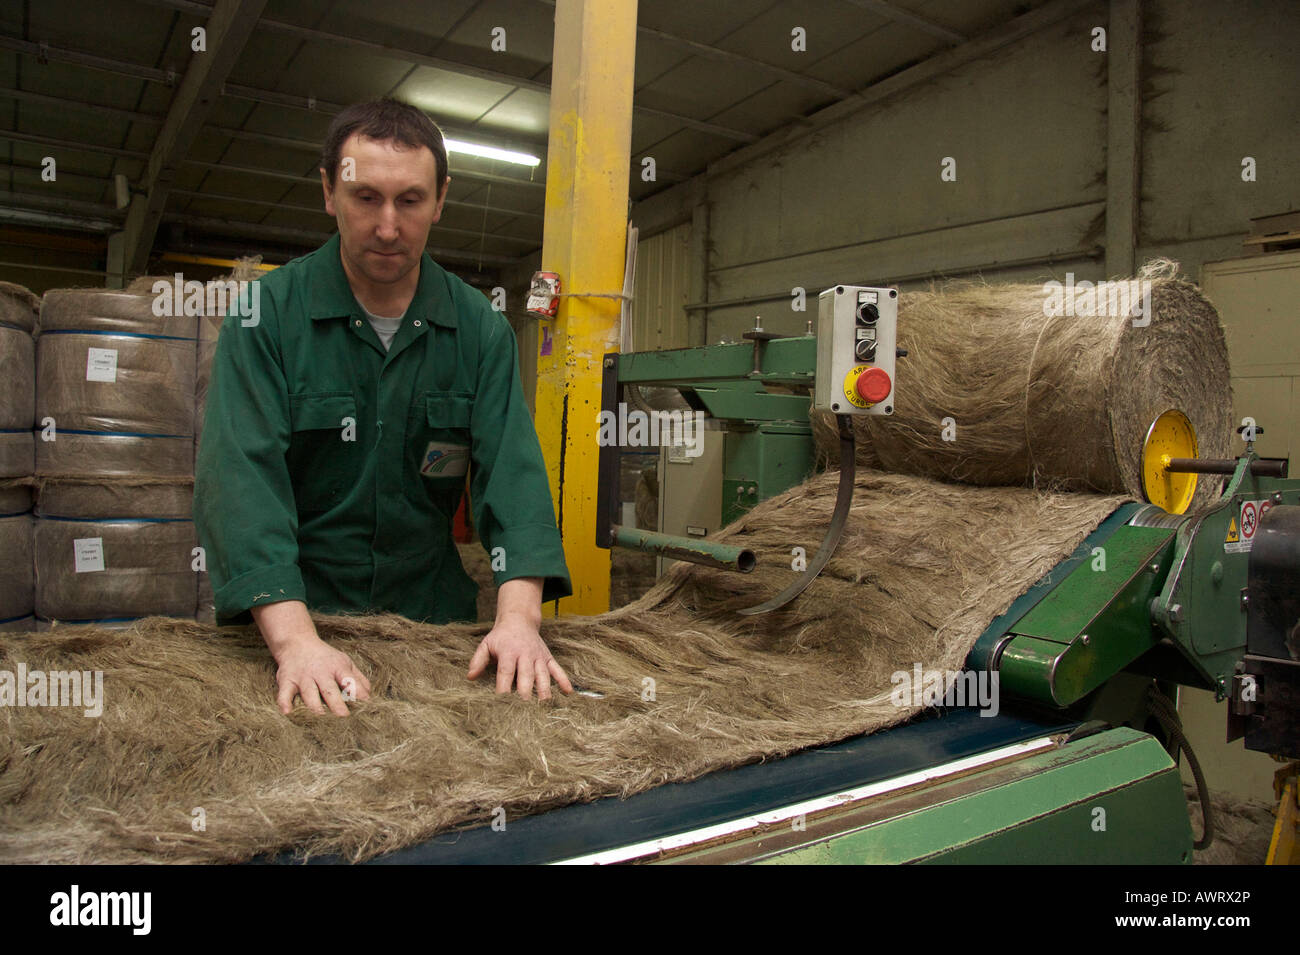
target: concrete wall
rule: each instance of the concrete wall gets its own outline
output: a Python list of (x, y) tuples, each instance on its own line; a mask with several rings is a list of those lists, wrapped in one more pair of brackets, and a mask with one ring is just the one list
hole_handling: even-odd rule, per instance
[[(707, 205), (707, 296), (710, 302), (761, 299), (707, 310), (706, 341), (734, 338), (762, 313), (767, 329), (801, 334), (807, 316), (791, 311), (791, 288), (802, 285), (813, 299), (822, 288), (841, 282), (899, 284), (906, 289), (946, 276), (994, 281), (1104, 278), (1107, 181), (1108, 54), (1091, 50), (1093, 28), (1108, 25), (1111, 5), (1101, 1), (980, 59), (929, 80), (733, 169), (725, 159), (709, 175), (639, 204), (633, 214), (647, 239), (657, 222), (676, 226), (699, 202)], [(1185, 273), (1197, 279), (1202, 262), (1238, 255), (1251, 218), (1300, 206), (1300, 93), (1293, 54), (1300, 40), (1300, 5), (1288, 3), (1144, 0), (1142, 10), (1138, 260), (1164, 254), (1181, 260)], [(1241, 160), (1248, 155), (1257, 161), (1257, 181), (1241, 181)], [(941, 181), (941, 163), (948, 156), (956, 162), (956, 181)]]
[[(1188, 274), (1199, 278), (1201, 263), (1240, 256), (1249, 218), (1300, 209), (1300, 32), (1300, 4), (1281, 0), (1238, 0), (1226, 3), (1209, 0), (1148, 0), (1144, 66), (1147, 77), (1144, 93), (1142, 147), (1141, 256), (1166, 255), (1179, 260)], [(1257, 181), (1242, 181), (1242, 159), (1248, 155), (1257, 161)]]

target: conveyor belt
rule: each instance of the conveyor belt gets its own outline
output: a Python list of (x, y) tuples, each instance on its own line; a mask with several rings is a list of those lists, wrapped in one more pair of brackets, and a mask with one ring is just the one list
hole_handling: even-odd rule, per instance
[[(885, 731), (798, 753), (780, 760), (713, 773), (692, 782), (662, 786), (623, 800), (609, 798), (507, 821), (507, 832), (494, 831), (488, 826), (441, 834), (426, 842), (371, 860), (373, 864), (494, 864), (549, 863), (719, 823), (898, 776), (1075, 726), (1037, 714), (1000, 713), (997, 717), (981, 717), (976, 709), (952, 709)], [(285, 853), (269, 861), (283, 865), (300, 861)], [(314, 857), (310, 863), (335, 863), (338, 857)]]

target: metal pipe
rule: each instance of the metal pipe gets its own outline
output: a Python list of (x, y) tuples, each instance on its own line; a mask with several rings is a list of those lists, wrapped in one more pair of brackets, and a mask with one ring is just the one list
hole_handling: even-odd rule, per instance
[[(891, 276), (887, 283), (882, 279), (879, 284), (897, 284), (903, 282), (943, 278), (978, 273), (994, 269), (1005, 269), (1050, 264), (1081, 259), (1098, 259), (1103, 257), (1104, 251), (1099, 245), (1073, 251), (952, 269), (946, 269)], [(693, 302), (681, 306), (688, 312), (759, 304), (775, 301), (789, 301), (791, 297), (790, 289), (735, 298)], [(920, 234), (949, 230), (958, 226), (924, 231)], [(740, 263), (726, 268), (731, 268), (757, 263)], [(798, 253), (802, 255), (815, 254), (823, 250)]]
[[(1165, 467), (1168, 471), (1179, 473), (1217, 474), (1234, 475), (1238, 463), (1238, 459), (1202, 459), (1172, 458)], [(1288, 459), (1257, 459), (1251, 463), (1250, 474), (1257, 476), (1284, 478), (1288, 476)]]
[(611, 528), (611, 546), (642, 550), (665, 557), (749, 574), (757, 563), (753, 552), (744, 548), (693, 538), (670, 535), (616, 525)]

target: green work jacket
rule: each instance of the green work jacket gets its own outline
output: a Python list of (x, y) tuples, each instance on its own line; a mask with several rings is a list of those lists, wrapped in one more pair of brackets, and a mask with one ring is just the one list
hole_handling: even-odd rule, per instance
[(262, 277), (257, 311), (236, 308), (226, 317), (215, 353), (196, 472), (194, 518), (212, 581), (219, 623), (247, 622), (249, 607), (285, 600), (303, 600), (311, 609), (326, 612), (396, 612), (418, 621), (475, 620), (477, 586), (464, 571), (450, 529), (469, 471), (473, 519), (498, 584), (519, 577), (544, 577), (544, 602), (572, 594), (540, 447), (519, 380), (515, 338), (507, 320), (479, 293), (423, 255), (416, 293), (387, 353), (356, 301), (341, 264), (338, 234), (321, 248)]

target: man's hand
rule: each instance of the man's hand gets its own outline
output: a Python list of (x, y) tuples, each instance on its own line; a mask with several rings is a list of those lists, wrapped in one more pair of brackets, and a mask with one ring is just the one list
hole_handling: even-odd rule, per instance
[(552, 656), (539, 634), (542, 582), (540, 578), (519, 578), (502, 583), (498, 591), (498, 610), (494, 627), (480, 643), (471, 661), (468, 678), (474, 680), (484, 673), (490, 660), (495, 659), (497, 666), (496, 693), (509, 693), (514, 684), (521, 698), (530, 699), (535, 687), (539, 701), (550, 699), (552, 677), (563, 692), (572, 693), (573, 687), (563, 669)]
[(311, 712), (323, 716), (326, 706), (337, 716), (348, 716), (347, 701), (369, 699), (370, 683), (346, 654), (331, 647), (319, 638), (305, 605), (299, 601), (285, 601), (253, 608), (252, 613), (278, 665), (276, 678), (278, 685), (277, 704), (284, 715), (291, 713), (294, 697), (299, 696)]

